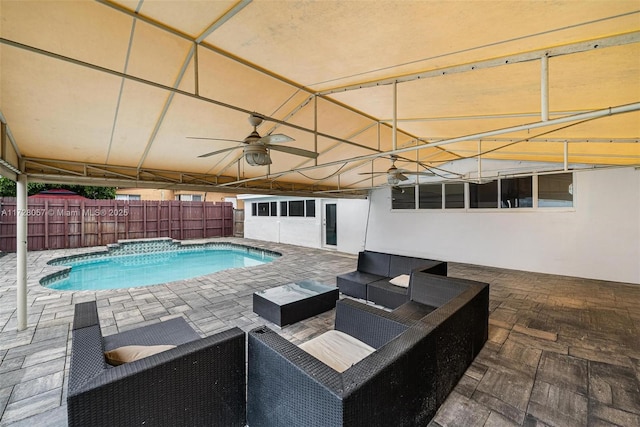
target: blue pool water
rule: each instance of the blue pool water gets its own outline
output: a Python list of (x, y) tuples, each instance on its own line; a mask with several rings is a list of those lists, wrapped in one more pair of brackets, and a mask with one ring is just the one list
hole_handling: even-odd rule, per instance
[(201, 249), (185, 251), (167, 251), (163, 252), (114, 256), (66, 262), (58, 265), (71, 266), (69, 276), (45, 285), (50, 289), (65, 290), (99, 290), (125, 288), (144, 286), (163, 283), (201, 276), (230, 268), (249, 267), (271, 262), (275, 257), (263, 254), (230, 249)]

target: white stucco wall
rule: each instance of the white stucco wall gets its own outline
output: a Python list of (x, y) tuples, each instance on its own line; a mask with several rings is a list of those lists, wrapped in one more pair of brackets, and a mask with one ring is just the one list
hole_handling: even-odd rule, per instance
[(360, 199), (316, 199), (316, 217), (308, 217), (260, 216), (256, 217), (251, 215), (251, 203), (275, 201), (279, 203), (283, 200), (306, 200), (308, 199), (277, 197), (267, 197), (259, 198), (253, 197), (245, 200), (245, 213), (244, 236), (248, 238), (316, 248), (323, 248), (323, 222), (324, 202), (337, 204), (337, 244), (334, 249), (341, 252), (354, 254), (364, 249), (364, 239), (369, 201)]
[(574, 175), (574, 210), (522, 210), (416, 211), (391, 211), (390, 189), (377, 190), (372, 193), (370, 216), (365, 248), (372, 250), (513, 269), (634, 283), (640, 283), (640, 171), (631, 168), (578, 172)]

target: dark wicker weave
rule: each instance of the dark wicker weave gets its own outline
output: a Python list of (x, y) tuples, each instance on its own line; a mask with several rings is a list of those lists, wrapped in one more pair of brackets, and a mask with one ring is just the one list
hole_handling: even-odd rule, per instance
[[(69, 426), (245, 426), (245, 333), (237, 327), (202, 339), (181, 317), (102, 338), (95, 302), (76, 304), (74, 322), (67, 402)], [(140, 345), (173, 344), (176, 348), (137, 361), (114, 367), (105, 364), (103, 350), (134, 344)]]
[[(416, 311), (400, 309), (390, 312), (347, 299), (340, 300), (336, 306), (336, 328), (376, 348), (375, 352), (342, 373), (337, 372), (266, 327), (254, 329), (249, 334), (247, 421), (251, 427), (303, 426), (307, 427), (356, 426), (420, 426), (427, 425), (441, 404), (459, 380), (487, 339), (488, 323), (488, 284), (466, 281), (453, 284), (454, 290), (441, 289), (439, 276), (420, 273), (413, 280), (417, 295), (429, 299), (429, 282), (437, 277), (431, 298), (440, 301), (438, 308), (425, 306), (426, 315), (419, 319), (414, 318)], [(419, 305), (415, 300), (406, 304)], [(448, 295), (451, 299), (442, 301)]]
[[(337, 288), (318, 283), (313, 285), (316, 289), (315, 294), (306, 293), (297, 300), (292, 300), (284, 304), (271, 300), (267, 294), (258, 292), (253, 294), (253, 311), (262, 317), (281, 327), (292, 324), (324, 312), (333, 309), (339, 297), (339, 292)], [(281, 287), (273, 288), (275, 290)]]
[(402, 274), (410, 274), (414, 271), (418, 271), (445, 276), (447, 275), (447, 262), (369, 251), (359, 252), (357, 270), (349, 273), (338, 275), (336, 280), (338, 288), (343, 294), (366, 300), (391, 308), (396, 308), (409, 300), (407, 289), (388, 283), (391, 279)]

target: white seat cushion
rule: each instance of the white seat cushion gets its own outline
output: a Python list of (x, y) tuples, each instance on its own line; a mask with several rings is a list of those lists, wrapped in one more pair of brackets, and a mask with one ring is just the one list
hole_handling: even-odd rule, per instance
[(334, 330), (330, 330), (298, 346), (302, 349), (338, 372), (342, 372), (374, 352), (374, 348), (359, 340), (345, 333)]
[(402, 274), (390, 280), (389, 283), (393, 284), (394, 285), (406, 288), (408, 288), (410, 279), (410, 275)]

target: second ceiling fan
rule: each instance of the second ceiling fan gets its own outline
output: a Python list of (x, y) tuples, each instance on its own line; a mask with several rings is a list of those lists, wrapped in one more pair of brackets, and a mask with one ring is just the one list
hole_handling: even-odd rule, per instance
[(415, 172), (409, 171), (405, 169), (398, 169), (395, 165), (395, 161), (397, 160), (397, 156), (391, 154), (390, 158), (392, 162), (391, 167), (384, 172), (368, 172), (360, 173), (360, 175), (376, 175), (387, 174), (387, 182), (391, 185), (398, 185), (401, 181), (405, 181), (409, 179), (406, 175), (434, 176), (434, 173), (430, 172)]
[(314, 159), (318, 156), (317, 152), (310, 151), (294, 147), (278, 145), (275, 144), (294, 141), (294, 139), (284, 134), (269, 134), (261, 137), (256, 128), (264, 121), (263, 117), (256, 113), (252, 113), (248, 119), (250, 124), (255, 129), (243, 140), (236, 140), (220, 138), (194, 137), (187, 137), (193, 139), (200, 139), (224, 141), (239, 142), (244, 144), (210, 152), (197, 157), (207, 157), (241, 148), (243, 148), (243, 154), (247, 163), (253, 166), (264, 166), (272, 163), (268, 150), (275, 150), (290, 154)]

